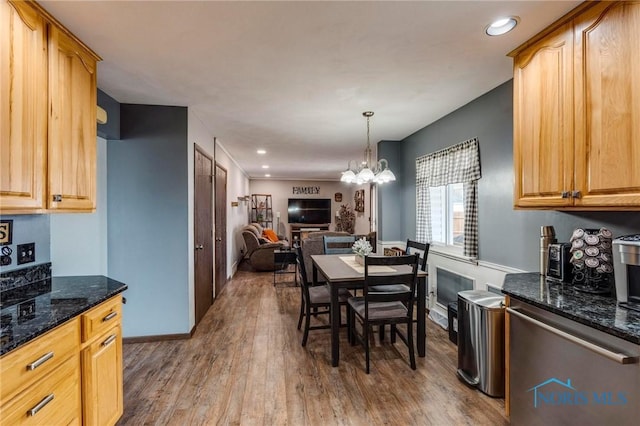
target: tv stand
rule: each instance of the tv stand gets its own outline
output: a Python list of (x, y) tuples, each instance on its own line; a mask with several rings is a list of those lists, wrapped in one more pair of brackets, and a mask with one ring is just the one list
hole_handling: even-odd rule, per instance
[(300, 241), (305, 238), (309, 232), (322, 231), (328, 231), (330, 224), (302, 224), (297, 223), (293, 224), (289, 224), (291, 236), (290, 240), (292, 244), (296, 242)]

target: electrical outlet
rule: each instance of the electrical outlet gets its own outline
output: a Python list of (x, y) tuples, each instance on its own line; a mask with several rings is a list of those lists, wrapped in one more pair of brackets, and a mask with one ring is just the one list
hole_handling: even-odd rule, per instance
[(35, 243), (28, 243), (22, 244), (17, 245), (17, 263), (18, 265), (26, 263), (35, 262)]
[(35, 299), (32, 299), (19, 304), (18, 305), (17, 319), (19, 324), (24, 322), (35, 318), (36, 310), (36, 306)]

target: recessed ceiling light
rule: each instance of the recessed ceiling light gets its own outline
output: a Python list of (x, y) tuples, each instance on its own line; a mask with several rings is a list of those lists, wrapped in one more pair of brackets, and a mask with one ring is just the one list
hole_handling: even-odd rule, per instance
[(267, 177), (271, 177), (271, 175), (270, 174), (266, 174), (263, 176)]
[(269, 167), (269, 165), (262, 165), (263, 170), (264, 169), (268, 169)]
[(255, 152), (258, 152), (256, 153), (262, 155), (266, 154), (266, 150), (262, 149), (259, 149)]
[(502, 35), (512, 30), (519, 22), (520, 18), (516, 16), (511, 16), (509, 17), (501, 18), (495, 21), (489, 25), (485, 28), (485, 33), (490, 36), (495, 36)]

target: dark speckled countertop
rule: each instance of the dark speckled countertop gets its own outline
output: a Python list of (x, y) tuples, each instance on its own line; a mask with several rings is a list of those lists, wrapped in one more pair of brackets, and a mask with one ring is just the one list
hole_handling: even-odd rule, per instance
[(127, 285), (104, 276), (72, 276), (68, 277), (53, 277), (19, 287), (0, 292), (1, 316), (0, 356), (19, 347), (72, 318), (127, 289)]
[(535, 306), (592, 327), (636, 344), (640, 344), (640, 313), (617, 306), (616, 299), (577, 291), (571, 285), (546, 281), (538, 272), (532, 273), (506, 274), (502, 291), (511, 297), (531, 304)]

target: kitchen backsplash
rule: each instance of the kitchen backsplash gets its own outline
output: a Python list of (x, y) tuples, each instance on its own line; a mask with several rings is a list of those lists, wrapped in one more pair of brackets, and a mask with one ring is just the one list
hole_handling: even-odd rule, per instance
[(51, 277), (51, 262), (25, 267), (7, 272), (0, 273), (0, 292), (11, 290), (17, 288), (39, 281), (46, 279)]

